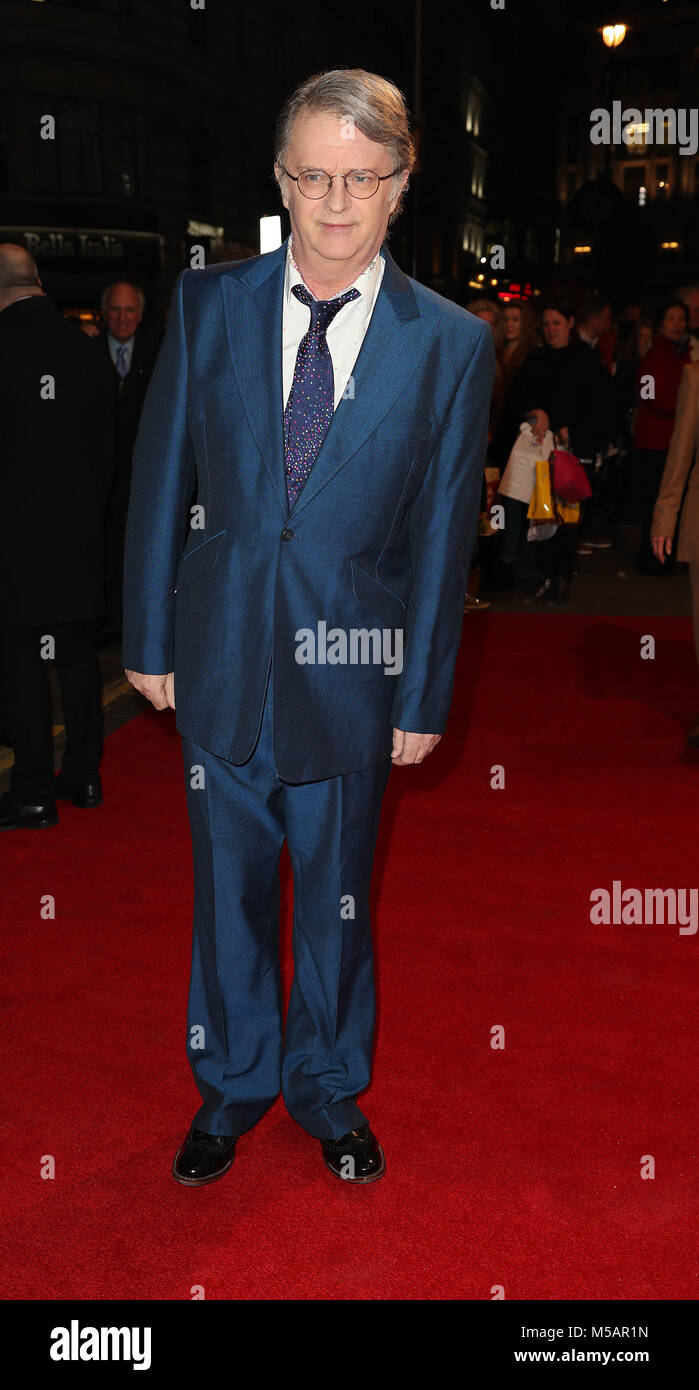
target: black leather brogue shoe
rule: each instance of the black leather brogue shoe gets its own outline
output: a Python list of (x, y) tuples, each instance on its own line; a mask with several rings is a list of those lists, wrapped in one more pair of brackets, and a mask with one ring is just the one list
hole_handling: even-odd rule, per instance
[(172, 1172), (174, 1177), (178, 1182), (191, 1186), (199, 1186), (215, 1181), (226, 1173), (233, 1164), (237, 1137), (215, 1136), (192, 1128), (183, 1144), (178, 1150), (173, 1163)]
[(52, 827), (59, 823), (59, 818), (53, 801), (33, 805), (22, 803), (12, 792), (7, 792), (0, 799), (0, 831), (23, 828), (30, 829), (36, 829)]
[(367, 1184), (375, 1181), (382, 1177), (385, 1170), (385, 1160), (381, 1147), (367, 1124), (357, 1130), (352, 1131), (335, 1141), (321, 1141), (324, 1160), (328, 1168), (336, 1177), (351, 1184)]
[(80, 785), (72, 784), (66, 781), (61, 773), (55, 778), (54, 791), (57, 798), (71, 801), (75, 806), (84, 809), (97, 807), (103, 804), (103, 795), (100, 776)]

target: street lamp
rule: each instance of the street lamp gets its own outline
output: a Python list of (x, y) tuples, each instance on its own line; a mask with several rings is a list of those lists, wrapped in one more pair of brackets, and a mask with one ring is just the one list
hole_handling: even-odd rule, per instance
[[(611, 24), (603, 26), (600, 31), (604, 44), (610, 51), (606, 67), (606, 83), (608, 103), (611, 107), (613, 92), (612, 94), (613, 51), (620, 46), (629, 30), (625, 24)], [(612, 181), (612, 154), (611, 147), (609, 143), (606, 148), (605, 163), (605, 172), (607, 180)]]
[(601, 30), (603, 41), (608, 48), (617, 48), (623, 41), (627, 32), (627, 26), (623, 24), (605, 25)]

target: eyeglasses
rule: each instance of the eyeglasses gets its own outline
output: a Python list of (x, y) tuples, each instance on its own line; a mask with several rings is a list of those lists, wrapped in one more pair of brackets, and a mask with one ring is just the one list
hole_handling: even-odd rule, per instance
[(399, 169), (385, 176), (379, 176), (376, 172), (369, 170), (353, 170), (345, 174), (328, 175), (324, 170), (305, 170), (298, 176), (292, 176), (284, 166), (280, 166), (284, 174), (296, 182), (300, 193), (305, 197), (314, 200), (324, 198), (330, 191), (335, 177), (343, 180), (347, 191), (353, 198), (362, 199), (370, 198), (376, 193), (380, 183), (400, 172)]

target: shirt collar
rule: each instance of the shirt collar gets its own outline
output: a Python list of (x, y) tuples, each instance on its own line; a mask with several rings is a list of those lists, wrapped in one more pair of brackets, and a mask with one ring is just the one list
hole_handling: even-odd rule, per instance
[(118, 352), (120, 348), (125, 348), (130, 355), (135, 338), (135, 334), (125, 342), (121, 342), (118, 340), (108, 330), (108, 338), (110, 346), (114, 353)]
[[(348, 288), (356, 288), (361, 296), (365, 317), (369, 315), (372, 309), (377, 281), (381, 271), (381, 257), (379, 251), (366, 267)], [(292, 297), (292, 289), (294, 285), (304, 283), (303, 278), (293, 255), (292, 236), (291, 232), (288, 239), (285, 272), (285, 303), (289, 303)], [(337, 298), (344, 290), (331, 298)]]
[(596, 347), (599, 341), (599, 338), (588, 334), (578, 326), (578, 335), (586, 344), (592, 347)]

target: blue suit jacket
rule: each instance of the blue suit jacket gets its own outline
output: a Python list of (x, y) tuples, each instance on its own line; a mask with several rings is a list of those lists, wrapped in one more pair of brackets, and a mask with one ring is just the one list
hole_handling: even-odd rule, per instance
[[(164, 340), (147, 395), (136, 445), (126, 548), (123, 658), (125, 667), (154, 675), (174, 670), (177, 726), (185, 738), (234, 763), (246, 762), (255, 745), (273, 655), (276, 766), (287, 782), (311, 781), (361, 769), (390, 756), (393, 725), (412, 732), (442, 733), (450, 704), (470, 554), (479, 504), (494, 367), (493, 336), (488, 325), (404, 275), (383, 245), (386, 266), (378, 298), (353, 372), (354, 394), (345, 392), (298, 501), (289, 513), (285, 487), (281, 351), (285, 245), (249, 261), (184, 271), (177, 281)], [(404, 630), (403, 669), (399, 676), (385, 673), (384, 662), (299, 663), (298, 634), (323, 622), (330, 630)], [(192, 516), (206, 525), (193, 530)]]

